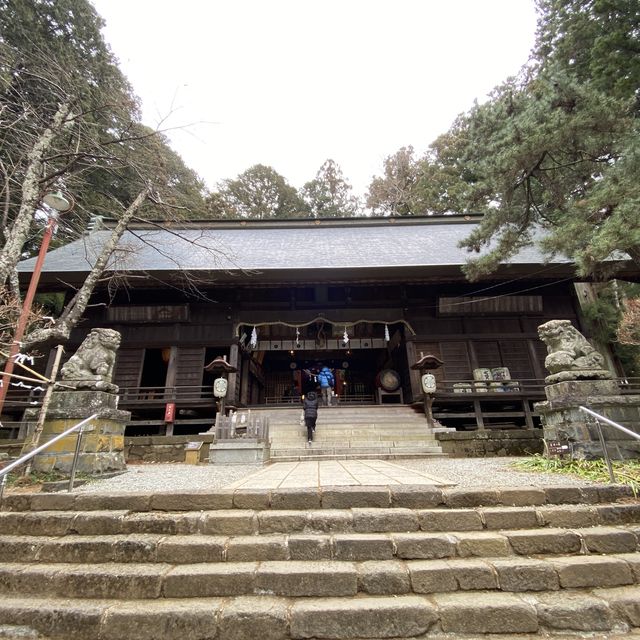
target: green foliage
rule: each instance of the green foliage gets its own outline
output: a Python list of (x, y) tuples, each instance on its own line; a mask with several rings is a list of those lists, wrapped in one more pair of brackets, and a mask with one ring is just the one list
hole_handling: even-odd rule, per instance
[(590, 83), (597, 90), (613, 96), (625, 98), (634, 95), (640, 85), (640, 14), (636, 0), (538, 0), (538, 7), (541, 17), (538, 27), (536, 57), (542, 66), (557, 66), (569, 70), (578, 81)]
[[(56, 72), (61, 73), (66, 86), (60, 88), (76, 96), (85, 111), (91, 114), (92, 122), (106, 124), (119, 110), (137, 119), (138, 108), (129, 83), (118, 67), (115, 59), (100, 33), (104, 23), (90, 3), (85, 0), (0, 0), (0, 42), (14, 53), (12, 68), (2, 70), (12, 81), (11, 89), (14, 94), (27, 99), (29, 105), (37, 106), (41, 113), (56, 108), (55, 81), (43, 85), (34, 74), (43, 68), (55, 78)], [(104, 98), (106, 90), (112, 99), (107, 109)]]
[(54, 317), (60, 315), (64, 309), (65, 299), (65, 293), (60, 292), (58, 293), (36, 293), (35, 298), (35, 303), (42, 310), (43, 314)]
[[(581, 479), (596, 482), (610, 483), (610, 479), (606, 463), (603, 459), (593, 460), (572, 460), (556, 458), (548, 458), (537, 454), (525, 459), (514, 462), (511, 466), (521, 471), (532, 472), (565, 474), (575, 476)], [(631, 487), (636, 497), (640, 490), (640, 461), (612, 461), (616, 483), (625, 484)]]
[(293, 187), (288, 184), (284, 177), (271, 167), (259, 164), (251, 167), (233, 179), (224, 180), (217, 193), (209, 195), (207, 203), (207, 208), (210, 216), (222, 218), (243, 218), (264, 219), (300, 217), (302, 212), (306, 212), (306, 206)]
[[(120, 203), (129, 203), (134, 199), (140, 189), (141, 179), (151, 177), (161, 190), (161, 203), (171, 208), (175, 217), (188, 217), (200, 213), (205, 204), (205, 187), (200, 177), (185, 165), (182, 159), (169, 145), (167, 138), (162, 134), (139, 123), (132, 123), (126, 135), (126, 139), (118, 144), (117, 155), (111, 164), (94, 166), (90, 174), (81, 176), (81, 180), (89, 178), (92, 189), (89, 199), (81, 198), (77, 205), (88, 215), (96, 215), (113, 216), (114, 200)], [(141, 217), (152, 219), (161, 219), (166, 216), (161, 206), (148, 201), (141, 211)], [(77, 182), (74, 178), (70, 184)]]
[(640, 377), (640, 345), (623, 344), (618, 340), (617, 333), (623, 311), (622, 299), (627, 298), (632, 298), (640, 295), (640, 285), (616, 281), (599, 287), (597, 299), (582, 306), (582, 310), (590, 330), (595, 339), (605, 344), (609, 344), (627, 376), (632, 377)]
[(301, 190), (300, 194), (306, 205), (306, 209), (310, 212), (311, 216), (318, 218), (341, 217), (352, 217), (358, 215), (360, 208), (359, 200), (352, 193), (352, 187), (346, 180), (339, 165), (331, 159), (327, 159), (318, 171), (315, 178), (305, 184)]
[[(200, 210), (204, 205), (202, 181), (169, 146), (165, 137), (140, 124), (138, 101), (101, 34), (102, 20), (88, 0), (0, 0), (0, 105), (3, 115), (0, 125), (0, 204), (4, 212), (3, 229), (11, 226), (21, 203), (22, 182), (28, 171), (30, 151), (50, 125), (59, 104), (70, 104), (73, 123), (62, 135), (57, 135), (45, 159), (45, 171), (40, 180), (41, 192), (62, 187), (73, 195), (76, 207), (63, 219), (56, 242), (81, 233), (91, 215), (115, 216), (132, 201), (145, 185), (152, 181), (157, 190), (156, 200), (184, 211)], [(157, 218), (161, 216), (158, 208), (149, 204), (142, 214)]]
[(622, 187), (631, 180), (630, 169), (635, 163), (630, 152), (635, 148), (627, 136), (634, 125), (630, 112), (630, 102), (610, 97), (560, 71), (549, 76), (534, 75), (528, 69), (521, 77), (510, 80), (494, 90), (490, 101), (473, 109), (459, 119), (454, 147), (447, 145), (448, 139), (437, 141), (432, 152), (437, 166), (445, 166), (447, 170), (428, 186), (433, 195), (434, 183), (439, 189), (435, 199), (456, 211), (484, 213), (483, 221), (461, 245), (472, 251), (485, 253), (468, 265), (467, 272), (472, 280), (496, 269), (500, 262), (514, 255), (523, 247), (534, 242), (537, 228), (546, 231), (541, 247), (548, 254), (561, 253), (571, 256), (583, 274), (596, 272), (602, 262), (621, 249), (632, 255), (640, 251), (640, 225), (629, 215), (633, 205), (628, 198), (637, 198), (637, 187), (633, 185), (630, 193)]
[[(7, 485), (12, 488), (19, 487), (38, 487), (46, 483), (68, 481), (70, 476), (58, 471), (52, 471), (44, 472), (32, 471), (29, 475), (24, 475), (19, 471), (9, 473), (7, 477)], [(76, 474), (76, 480), (87, 480), (91, 478), (88, 474), (80, 472)]]
[(476, 229), (461, 245), (475, 256), (465, 269), (469, 279), (477, 279), (491, 272), (525, 246), (539, 242), (544, 253), (550, 256), (559, 253), (573, 258), (581, 275), (610, 276), (610, 263), (625, 251), (640, 268), (640, 183), (637, 178), (640, 172), (640, 93), (640, 14), (633, 0), (538, 0), (539, 16), (537, 43), (532, 58), (517, 77), (507, 79), (493, 91), (488, 100), (458, 117), (448, 132), (438, 138), (419, 162), (419, 177), (404, 200), (413, 206), (439, 213), (483, 213), (483, 219)]
[(421, 173), (420, 163), (414, 158), (414, 151), (413, 146), (403, 147), (394, 154), (384, 159), (383, 177), (374, 177), (369, 186), (366, 204), (372, 211), (374, 216), (395, 215), (405, 216), (420, 213), (423, 206), (415, 189)]

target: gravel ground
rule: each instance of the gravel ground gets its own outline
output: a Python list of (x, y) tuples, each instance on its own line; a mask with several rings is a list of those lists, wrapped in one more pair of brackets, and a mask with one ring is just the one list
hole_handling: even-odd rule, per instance
[[(216, 466), (212, 465), (193, 466), (182, 464), (140, 464), (128, 466), (128, 472), (109, 479), (93, 481), (76, 488), (77, 492), (124, 492), (201, 490), (221, 488), (263, 468), (255, 465)], [(574, 477), (562, 474), (536, 473), (526, 473), (513, 470), (509, 465), (520, 458), (510, 457), (495, 458), (447, 459), (411, 459), (392, 462), (410, 469), (429, 474), (462, 487), (494, 487), (536, 485), (540, 486), (583, 485), (597, 484)]]
[(401, 461), (402, 466), (421, 472), (431, 474), (454, 483), (461, 487), (493, 487), (533, 485), (544, 486), (592, 485), (597, 483), (566, 474), (544, 473), (531, 473), (518, 471), (510, 466), (513, 462), (524, 458), (514, 457), (495, 457), (491, 458), (409, 459)]

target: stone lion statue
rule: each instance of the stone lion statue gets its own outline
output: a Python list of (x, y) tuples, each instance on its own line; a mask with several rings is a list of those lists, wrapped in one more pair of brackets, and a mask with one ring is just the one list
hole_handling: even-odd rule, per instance
[(120, 332), (111, 329), (97, 328), (92, 330), (82, 343), (76, 352), (61, 369), (61, 383), (68, 387), (94, 389), (116, 393), (119, 388), (111, 382), (116, 355), (121, 339)]
[(609, 379), (613, 376), (605, 367), (605, 359), (568, 320), (552, 320), (538, 327), (539, 338), (547, 345), (548, 354), (545, 360), (545, 366), (551, 374), (544, 380), (549, 384), (568, 380), (585, 379)]

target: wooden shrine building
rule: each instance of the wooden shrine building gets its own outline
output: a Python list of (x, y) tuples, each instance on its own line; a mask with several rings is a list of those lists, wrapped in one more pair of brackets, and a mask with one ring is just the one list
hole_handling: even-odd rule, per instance
[[(314, 368), (324, 364), (335, 370), (338, 403), (413, 403), (421, 400), (419, 373), (409, 368), (423, 354), (433, 354), (445, 364), (435, 372), (438, 384), (434, 413), (443, 424), (461, 429), (537, 425), (531, 402), (542, 398), (545, 348), (537, 336), (537, 326), (551, 319), (569, 319), (581, 329), (573, 263), (559, 260), (544, 264), (536, 249), (524, 250), (487, 280), (470, 284), (460, 270), (468, 256), (457, 244), (470, 233), (478, 219), (468, 216), (432, 216), (426, 217), (194, 222), (166, 227), (145, 223), (125, 233), (110, 265), (111, 280), (96, 291), (84, 321), (75, 329), (68, 350), (70, 354), (92, 327), (112, 327), (123, 334), (114, 376), (121, 393), (120, 407), (134, 412), (129, 433), (164, 433), (167, 405), (176, 411), (168, 432), (194, 433), (211, 424), (216, 408), (212, 390), (213, 374), (204, 369), (215, 357), (224, 357), (238, 372), (228, 374), (228, 406), (247, 407), (295, 402), (313, 382)], [(104, 227), (47, 254), (39, 291), (70, 291), (84, 280), (95, 256), (111, 232)], [(474, 370), (506, 367), (511, 381), (475, 385)], [(17, 390), (10, 394), (6, 410), (15, 421), (31, 397), (22, 399)], [(20, 265), (21, 278), (26, 282), (35, 261), (29, 259)], [(383, 384), (390, 370), (396, 385)]]

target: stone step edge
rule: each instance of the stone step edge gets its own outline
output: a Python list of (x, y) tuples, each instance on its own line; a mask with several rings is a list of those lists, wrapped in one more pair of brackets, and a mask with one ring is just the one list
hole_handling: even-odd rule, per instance
[[(587, 633), (609, 631), (620, 633), (636, 630), (640, 624), (637, 609), (640, 593), (638, 588), (614, 588), (550, 593), (491, 594), (486, 592), (441, 594), (433, 596), (410, 595), (393, 597), (319, 598), (290, 599), (265, 595), (233, 598), (203, 598), (185, 603), (182, 599), (148, 602), (120, 600), (92, 601), (35, 598), (3, 599), (0, 603), (0, 624), (25, 624), (52, 638), (70, 640), (119, 640), (130, 637), (131, 628), (136, 628), (138, 640), (178, 640), (187, 637), (230, 637), (246, 639), (265, 637), (281, 640), (295, 640), (301, 638), (389, 638), (389, 630), (393, 628), (395, 638), (409, 639), (442, 634), (499, 634), (498, 638), (508, 638), (506, 634)], [(349, 631), (348, 636), (341, 632), (346, 626)]]
[[(427, 434), (404, 434), (400, 435), (396, 434), (389, 435), (389, 437), (373, 437), (369, 434), (356, 435), (352, 434), (331, 434), (316, 430), (315, 434), (317, 438), (329, 442), (361, 442), (365, 443), (370, 442), (377, 442), (381, 443), (394, 442), (432, 442), (436, 439), (435, 435)], [(275, 437), (273, 433), (270, 436), (272, 442), (284, 443), (289, 442), (294, 443), (298, 442), (307, 435), (306, 429), (284, 437)]]
[[(419, 446), (438, 446), (438, 441), (434, 438), (427, 438), (423, 437), (398, 441), (393, 439), (383, 440), (351, 439), (334, 439), (325, 437), (316, 433), (313, 441), (332, 447), (346, 448), (391, 447), (397, 448)], [(288, 440), (278, 440), (270, 439), (271, 447), (288, 448), (294, 448), (306, 445), (307, 437), (306, 431), (303, 437), (302, 434), (299, 438)]]
[[(442, 448), (438, 440), (427, 440), (423, 439), (398, 443), (390, 440), (388, 441), (341, 441), (318, 438), (313, 440), (314, 444), (325, 449), (338, 449), (355, 451), (378, 450), (394, 450), (409, 453), (416, 448), (437, 449)], [(270, 441), (270, 445), (271, 451), (278, 450), (285, 450), (304, 449), (307, 445), (307, 437), (305, 433), (304, 438), (302, 437), (294, 441)]]
[[(383, 460), (437, 458), (447, 458), (448, 455), (439, 450), (419, 451), (411, 454), (394, 452), (393, 450), (381, 452), (353, 453), (334, 453), (329, 450), (318, 449), (314, 451), (312, 448), (308, 450), (301, 449), (296, 453), (277, 452), (271, 458), (272, 462), (295, 462), (331, 460)], [(456, 482), (434, 481), (430, 484), (438, 486), (455, 486)]]
[(493, 593), (518, 593), (524, 591), (553, 591), (570, 589), (634, 586), (640, 581), (640, 553), (607, 555), (561, 556), (546, 560), (502, 558), (463, 558), (444, 560), (416, 560), (401, 562), (355, 561), (265, 561), (176, 565), (168, 563), (107, 563), (88, 565), (66, 564), (4, 564), (0, 566), (0, 595), (55, 595), (61, 597), (89, 599), (98, 598), (156, 599), (167, 598), (219, 597), (268, 594), (286, 597), (347, 597), (380, 595), (433, 594), (484, 590)]
[(242, 509), (288, 509), (292, 510), (368, 508), (430, 508), (434, 507), (453, 508), (464, 508), (480, 506), (521, 506), (612, 503), (624, 501), (640, 505), (629, 486), (612, 484), (581, 486), (514, 487), (462, 488), (440, 487), (430, 485), (338, 486), (326, 486), (314, 488), (270, 489), (220, 489), (213, 491), (141, 492), (101, 493), (82, 492), (72, 493), (17, 493), (5, 495), (0, 508), (7, 511), (51, 510), (72, 511), (108, 510), (151, 511), (184, 511)]
[[(384, 453), (374, 454), (375, 453), (349, 455), (350, 454), (315, 454), (313, 452), (303, 455), (281, 455), (273, 456), (272, 462), (286, 463), (289, 462), (302, 462), (352, 460), (385, 460), (443, 458), (448, 458), (447, 454), (441, 452), (419, 453), (408, 455), (405, 453), (400, 454), (394, 453)], [(429, 483), (438, 486), (455, 486), (456, 483), (440, 482)]]
[(424, 509), (395, 508), (389, 509), (369, 508), (318, 510), (265, 510), (243, 509), (200, 511), (68, 511), (6, 512), (0, 515), (0, 529), (2, 535), (51, 536), (116, 534), (257, 536), (267, 534), (401, 534), (444, 534), (454, 532), (483, 534), (524, 530), (537, 531), (545, 535), (555, 535), (585, 528), (631, 526), (640, 530), (640, 506), (633, 504), (619, 504), (562, 506), (542, 505), (531, 507), (486, 507), (451, 509), (430, 508)]
[(504, 562), (523, 563), (533, 558), (541, 566), (542, 561), (576, 557), (585, 558), (622, 554), (635, 563), (636, 579), (640, 579), (640, 528), (619, 526), (566, 529), (524, 529), (480, 531), (357, 533), (314, 533), (303, 530), (287, 533), (264, 533), (251, 535), (215, 534), (130, 534), (72, 534), (60, 537), (13, 534), (0, 535), (0, 563), (34, 566), (38, 563), (68, 565), (84, 564), (88, 566), (139, 564), (199, 565), (216, 563), (229, 565), (240, 562), (323, 562), (328, 563), (377, 561), (381, 568), (386, 563), (461, 561), (479, 562), (497, 558)]

